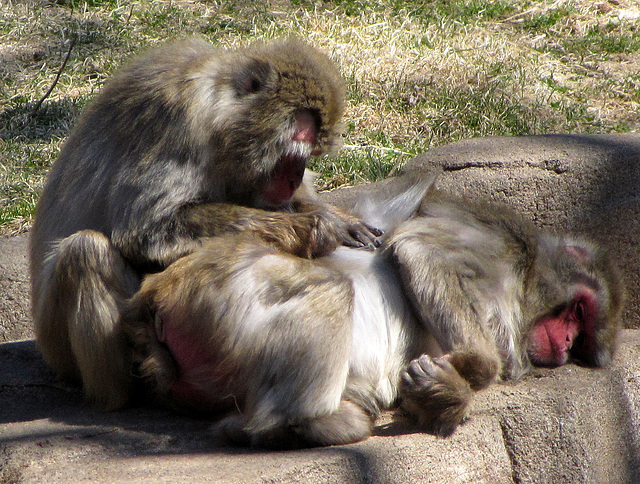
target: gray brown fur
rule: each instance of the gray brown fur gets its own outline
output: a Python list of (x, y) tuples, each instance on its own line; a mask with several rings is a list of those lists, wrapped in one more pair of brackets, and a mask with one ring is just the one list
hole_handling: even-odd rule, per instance
[[(356, 218), (315, 201), (307, 178), (291, 201), (275, 208), (265, 201), (263, 192), (273, 179), (282, 155), (293, 153), (304, 161), (312, 152), (327, 152), (339, 145), (344, 92), (343, 81), (329, 57), (294, 38), (236, 50), (219, 49), (198, 38), (167, 44), (139, 56), (108, 81), (98, 97), (84, 110), (49, 174), (38, 207), (32, 234), (30, 254), (33, 310), (38, 345), (49, 365), (63, 377), (82, 381), (88, 398), (104, 408), (119, 408), (128, 400), (130, 384), (130, 355), (115, 324), (123, 301), (137, 290), (140, 274), (161, 269), (201, 245), (203, 238), (230, 232), (252, 231), (284, 251), (307, 257), (326, 254), (340, 244), (369, 245), (376, 243), (376, 234)], [(291, 141), (296, 129), (296, 112), (312, 113), (317, 131), (315, 146)]]
[[(380, 251), (368, 252), (343, 248), (317, 260), (302, 260), (281, 252), (248, 235), (219, 238), (159, 273), (146, 278), (126, 314), (125, 327), (135, 346), (135, 356), (151, 391), (173, 406), (221, 414), (232, 411), (218, 426), (228, 437), (240, 443), (279, 448), (341, 444), (364, 439), (371, 433), (372, 421), (382, 409), (392, 408), (399, 398), (404, 411), (416, 419), (423, 430), (447, 436), (465, 419), (473, 393), (500, 379), (517, 379), (531, 368), (527, 339), (537, 319), (571, 303), (573, 283), (590, 284), (598, 298), (596, 346), (584, 363), (600, 366), (609, 362), (615, 348), (624, 291), (616, 269), (603, 251), (586, 242), (589, 259), (578, 263), (563, 248), (576, 241), (543, 233), (508, 210), (494, 205), (473, 204), (430, 189), (416, 214), (390, 231)], [(193, 352), (211, 357), (208, 374), (173, 347), (176, 341), (205, 341)], [(400, 200), (409, 207), (417, 207), (415, 196), (426, 193), (424, 187)], [(198, 391), (182, 393), (185, 382)], [(379, 216), (385, 208), (371, 208)]]

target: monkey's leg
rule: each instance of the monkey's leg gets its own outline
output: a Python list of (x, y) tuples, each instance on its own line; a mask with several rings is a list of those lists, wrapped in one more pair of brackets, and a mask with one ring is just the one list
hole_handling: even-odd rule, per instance
[[(215, 271), (216, 280), (198, 288), (212, 295), (206, 298), (198, 291), (189, 291), (194, 299), (207, 301), (208, 309), (214, 309), (221, 304), (247, 308), (239, 312), (243, 317), (233, 317), (226, 312), (222, 319), (205, 327), (214, 332), (206, 340), (215, 341), (219, 347), (235, 346), (230, 360), (241, 370), (224, 389), (237, 388), (243, 416), (230, 418), (221, 423), (223, 433), (236, 442), (271, 448), (291, 448), (343, 444), (362, 440), (371, 434), (372, 421), (362, 407), (343, 398), (348, 377), (353, 333), (352, 319), (354, 292), (351, 281), (341, 273), (318, 263), (280, 253), (250, 237), (212, 240), (208, 246), (177, 263), (175, 267), (202, 256), (203, 261), (219, 258), (227, 263), (233, 256), (236, 260), (225, 270)], [(215, 322), (214, 311), (206, 319)], [(230, 357), (225, 357), (225, 364), (229, 364)]]
[[(118, 326), (121, 308), (125, 299), (134, 293), (139, 283), (137, 277), (105, 235), (91, 230), (83, 230), (60, 241), (48, 285), (38, 298), (39, 302), (36, 314), (38, 343), (48, 363), (63, 376), (80, 376), (87, 398), (102, 408), (111, 409), (123, 406), (128, 399), (131, 384), (130, 371), (130, 360), (125, 339)], [(73, 354), (63, 354), (58, 346), (64, 351)]]
[(373, 424), (372, 419), (361, 407), (350, 401), (342, 400), (337, 411), (326, 416), (311, 418), (292, 426), (293, 430), (304, 439), (307, 444), (314, 446), (340, 445), (360, 441), (370, 436)]
[(270, 336), (265, 340), (266, 368), (254, 368), (251, 375), (256, 378), (256, 385), (247, 399), (250, 403), (245, 410), (248, 421), (247, 427), (252, 445), (273, 448), (292, 448), (346, 444), (364, 439), (371, 434), (372, 421), (362, 407), (342, 398), (349, 369), (348, 365), (351, 346), (351, 326), (350, 322), (352, 291), (349, 281), (336, 279), (321, 282), (311, 279), (316, 275), (310, 272), (306, 281), (288, 289), (301, 291), (295, 304), (289, 304), (286, 311), (269, 326)]

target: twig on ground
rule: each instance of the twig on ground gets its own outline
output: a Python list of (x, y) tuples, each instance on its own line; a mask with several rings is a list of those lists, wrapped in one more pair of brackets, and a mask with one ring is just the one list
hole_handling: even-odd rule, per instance
[(38, 100), (31, 111), (29, 115), (30, 118), (34, 116), (37, 112), (46, 98), (50, 95), (53, 90), (58, 82), (61, 75), (67, 64), (76, 41), (75, 36), (71, 40), (69, 48), (66, 56), (60, 68), (57, 73), (55, 78), (52, 84), (45, 94)]

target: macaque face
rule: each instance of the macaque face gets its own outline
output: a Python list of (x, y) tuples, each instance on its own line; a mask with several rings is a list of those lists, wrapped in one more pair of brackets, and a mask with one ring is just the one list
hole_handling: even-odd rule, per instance
[(541, 318), (536, 324), (529, 336), (528, 347), (528, 352), (531, 362), (535, 365), (553, 367), (563, 365), (572, 357), (589, 364), (589, 356), (594, 354), (596, 346), (595, 329), (598, 310), (598, 302), (595, 294), (589, 287), (579, 286), (576, 290), (575, 295), (571, 302), (561, 309), (555, 314)]

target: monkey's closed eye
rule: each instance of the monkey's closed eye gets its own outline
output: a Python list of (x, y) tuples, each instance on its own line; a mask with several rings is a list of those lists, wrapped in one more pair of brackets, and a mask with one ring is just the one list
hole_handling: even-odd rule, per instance
[(235, 79), (236, 90), (239, 96), (256, 93), (264, 89), (270, 70), (268, 63), (256, 60), (252, 60), (244, 69), (241, 69)]

